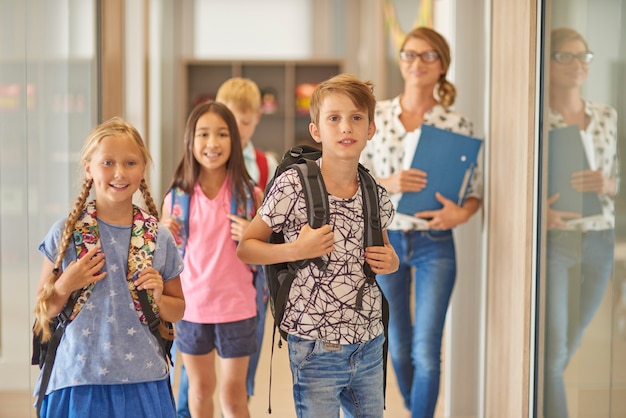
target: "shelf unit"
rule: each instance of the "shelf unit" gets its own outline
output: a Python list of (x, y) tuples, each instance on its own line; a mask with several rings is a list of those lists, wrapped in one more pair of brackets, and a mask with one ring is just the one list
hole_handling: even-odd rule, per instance
[(262, 92), (271, 88), (277, 99), (277, 107), (274, 113), (263, 114), (260, 122), (256, 129), (253, 139), (255, 146), (265, 151), (271, 151), (281, 156), (285, 150), (296, 144), (312, 142), (308, 129), (310, 121), (308, 113), (297, 112), (296, 103), (296, 87), (303, 84), (315, 84), (343, 72), (343, 62), (339, 60), (268, 60), (259, 61), (239, 60), (232, 61), (200, 60), (184, 60), (183, 77), (185, 112), (182, 126), (193, 106), (203, 99), (214, 98), (218, 88), (223, 82), (232, 77), (244, 77), (255, 81)]

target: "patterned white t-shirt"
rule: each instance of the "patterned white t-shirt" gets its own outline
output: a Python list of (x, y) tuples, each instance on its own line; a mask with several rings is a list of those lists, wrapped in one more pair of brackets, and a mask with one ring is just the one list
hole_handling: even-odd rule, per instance
[[(366, 279), (363, 268), (365, 258), (363, 233), (364, 229), (363, 204), (360, 186), (353, 198), (342, 199), (329, 195), (330, 223), (333, 229), (335, 240), (333, 252), (323, 257), (329, 266), (322, 272), (312, 263), (298, 272), (291, 288), (281, 329), (305, 339), (317, 339), (336, 344), (356, 344), (371, 340), (383, 332), (381, 304), (383, 299), (377, 285), (364, 286), (363, 309), (356, 311), (355, 306), (358, 291)], [(270, 189), (259, 212), (264, 222), (276, 232), (283, 232), (286, 243), (295, 241), (301, 229), (307, 222), (305, 198), (297, 172), (291, 168), (279, 176)], [(385, 230), (395, 212), (385, 189), (378, 184), (381, 224)]]
[[(126, 280), (129, 247), (131, 234), (131, 225), (125, 226), (110, 225), (98, 219), (100, 238), (105, 256), (106, 277), (97, 283), (85, 305), (73, 321), (68, 325), (59, 345), (50, 380), (46, 393), (66, 387), (79, 385), (135, 383), (162, 380), (168, 376), (168, 368), (159, 344), (147, 326), (141, 323), (134, 307)], [(153, 256), (153, 266), (166, 281), (179, 275), (183, 269), (183, 264), (173, 238), (168, 229), (159, 225), (156, 246)], [(38, 248), (51, 262), (55, 260), (65, 220), (61, 219), (54, 224)], [(72, 243), (66, 252), (62, 266), (64, 270), (70, 262), (76, 260), (75, 248)], [(38, 392), (39, 382), (34, 393)]]

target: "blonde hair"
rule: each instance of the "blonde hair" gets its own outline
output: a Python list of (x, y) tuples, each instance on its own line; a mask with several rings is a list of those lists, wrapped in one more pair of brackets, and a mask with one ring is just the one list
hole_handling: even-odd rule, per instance
[(309, 110), (312, 123), (319, 124), (320, 108), (325, 98), (330, 95), (339, 93), (348, 96), (359, 109), (367, 111), (369, 122), (373, 121), (376, 103), (376, 99), (373, 93), (373, 83), (370, 81), (363, 81), (350, 74), (344, 73), (333, 77), (317, 85), (311, 97)]
[(403, 50), (407, 42), (411, 39), (420, 39), (428, 43), (438, 54), (444, 73), (440, 75), (437, 88), (437, 93), (440, 104), (447, 108), (453, 105), (456, 97), (456, 89), (454, 85), (448, 81), (446, 77), (451, 61), (450, 49), (448, 43), (444, 37), (433, 29), (426, 27), (417, 27), (407, 34), (399, 50)]
[[(45, 282), (37, 299), (35, 310), (36, 318), (34, 328), (35, 334), (40, 335), (42, 342), (48, 341), (51, 336), (50, 326), (52, 322), (48, 314), (48, 302), (54, 295), (54, 283), (61, 273), (62, 263), (66, 252), (73, 240), (75, 225), (82, 212), (91, 190), (93, 180), (85, 178), (80, 192), (72, 210), (65, 221), (53, 270)], [(81, 165), (89, 161), (98, 148), (104, 138), (111, 136), (124, 136), (133, 141), (139, 150), (146, 166), (152, 162), (149, 152), (137, 130), (130, 124), (119, 117), (114, 117), (94, 128), (86, 140), (81, 153)], [(139, 187), (150, 214), (158, 218), (158, 209), (151, 195), (146, 180), (142, 179)]]
[(224, 82), (219, 88), (216, 95), (216, 101), (223, 103), (235, 110), (242, 112), (260, 112), (261, 106), (261, 93), (259, 88), (255, 82), (248, 78), (234, 77)]

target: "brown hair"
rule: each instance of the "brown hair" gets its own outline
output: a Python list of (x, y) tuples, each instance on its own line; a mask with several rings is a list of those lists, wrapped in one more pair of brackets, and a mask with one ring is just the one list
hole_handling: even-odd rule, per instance
[(374, 120), (374, 114), (376, 103), (376, 99), (373, 93), (373, 83), (369, 81), (362, 81), (350, 74), (344, 73), (333, 77), (317, 85), (311, 97), (309, 110), (312, 123), (319, 124), (320, 108), (324, 100), (328, 95), (340, 93), (348, 96), (357, 107), (362, 110), (366, 110), (370, 122)]
[[(80, 192), (70, 213), (65, 222), (55, 262), (53, 271), (44, 284), (36, 302), (35, 313), (36, 317), (34, 329), (35, 334), (40, 335), (43, 343), (51, 337), (50, 325), (51, 321), (48, 314), (48, 302), (54, 295), (54, 284), (61, 272), (62, 263), (66, 252), (72, 241), (76, 222), (80, 216), (90, 193), (93, 180), (85, 178)], [(81, 165), (89, 161), (98, 148), (104, 138), (112, 136), (123, 136), (133, 141), (140, 151), (141, 155), (146, 166), (152, 161), (148, 150), (138, 131), (130, 124), (119, 117), (113, 117), (94, 128), (86, 140), (81, 153)], [(158, 210), (151, 195), (146, 180), (142, 179), (139, 187), (150, 214), (158, 218)]]
[(221, 102), (233, 109), (243, 112), (259, 112), (261, 108), (261, 93), (256, 83), (251, 79), (239, 77), (234, 77), (224, 82), (219, 88), (216, 94), (216, 101)]
[(573, 29), (565, 27), (560, 28), (556, 28), (551, 31), (550, 42), (550, 52), (557, 52), (558, 50), (564, 43), (572, 41), (579, 41), (583, 43), (586, 50), (589, 50), (588, 44), (581, 34)]
[[(229, 131), (231, 143), (231, 152), (226, 167), (231, 186), (231, 192), (235, 199), (238, 206), (246, 209), (244, 213), (248, 213), (246, 190), (250, 191), (250, 196), (253, 196), (254, 186), (245, 166), (242, 147), (235, 117), (225, 104), (210, 100), (198, 104), (191, 112), (187, 120), (184, 135), (184, 153), (176, 168), (173, 179), (167, 190), (177, 187), (182, 189), (186, 193), (192, 196), (194, 187), (200, 175), (200, 165), (195, 158), (193, 150), (196, 126), (199, 119), (206, 113), (214, 113), (225, 121)], [(256, 211), (256, 203), (252, 203)]]
[(448, 43), (444, 37), (433, 29), (426, 27), (417, 27), (406, 35), (401, 46), (400, 50), (404, 49), (405, 45), (411, 38), (420, 39), (430, 44), (433, 49), (438, 53), (441, 64), (443, 68), (444, 72), (440, 77), (437, 89), (437, 93), (439, 98), (440, 104), (447, 108), (453, 105), (456, 97), (456, 89), (454, 85), (445, 78), (451, 62), (451, 58), (450, 49)]

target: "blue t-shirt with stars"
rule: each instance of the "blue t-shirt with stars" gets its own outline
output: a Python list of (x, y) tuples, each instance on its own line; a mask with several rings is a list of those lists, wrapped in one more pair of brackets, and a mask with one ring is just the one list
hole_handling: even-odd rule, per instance
[[(127, 285), (128, 255), (132, 225), (120, 226), (108, 224), (98, 219), (99, 232), (105, 259), (106, 277), (97, 283), (85, 305), (73, 321), (69, 324), (59, 345), (49, 384), (46, 393), (63, 388), (77, 385), (136, 383), (161, 380), (168, 376), (168, 368), (158, 342), (147, 326), (141, 323), (135, 310)], [(152, 265), (166, 281), (179, 275), (184, 267), (171, 234), (167, 228), (159, 226)], [(54, 224), (40, 245), (39, 250), (53, 263), (56, 257), (65, 220), (61, 219)], [(68, 247), (63, 263), (64, 270), (71, 261), (76, 260), (75, 248), (73, 244)]]

